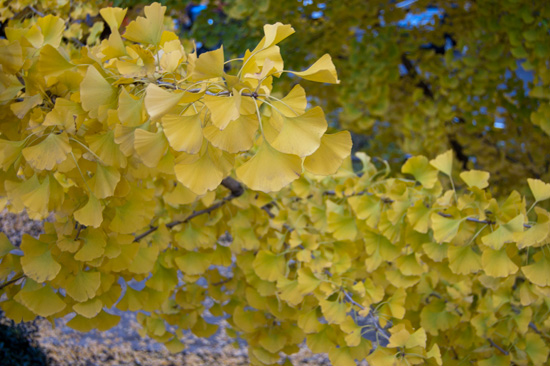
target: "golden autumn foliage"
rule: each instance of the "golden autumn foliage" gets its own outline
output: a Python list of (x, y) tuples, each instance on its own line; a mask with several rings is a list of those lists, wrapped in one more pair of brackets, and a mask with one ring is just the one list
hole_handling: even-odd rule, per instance
[[(455, 175), (456, 162), (450, 150), (431, 159), (424, 156), (411, 157), (400, 169), (405, 178), (390, 175), (389, 165), (377, 164), (364, 153), (355, 154), (361, 165), (354, 167), (350, 160), (351, 140), (348, 132), (330, 130), (322, 108), (311, 106), (301, 85), (282, 91), (275, 86), (286, 74), (316, 82), (337, 84), (339, 80), (330, 56), (324, 55), (303, 71), (286, 71), (279, 45), (294, 32), (292, 26), (279, 23), (264, 26), (262, 41), (240, 59), (226, 60), (223, 48), (198, 55), (191, 42), (183, 41), (170, 29), (165, 6), (155, 3), (145, 7), (143, 15), (123, 26), (127, 9), (104, 7), (99, 12), (111, 34), (102, 40), (92, 25), (87, 46), (74, 41), (73, 23), (53, 14), (6, 15), (12, 8), (2, 7), (2, 15), (8, 19), (5, 39), (0, 39), (0, 197), (1, 205), (14, 213), (26, 210), (33, 219), (53, 218), (39, 238), (24, 236), (19, 250), (0, 233), (0, 308), (11, 320), (26, 321), (41, 316), (51, 320), (71, 314), (68, 326), (80, 331), (107, 330), (119, 321), (111, 310), (136, 311), (145, 334), (165, 344), (171, 352), (183, 351), (182, 332), (189, 330), (199, 337), (210, 337), (218, 328), (205, 319), (205, 313), (228, 317), (230, 335), (247, 340), (252, 365), (270, 365), (297, 351), (304, 340), (313, 353), (328, 353), (333, 365), (354, 365), (365, 358), (371, 365), (458, 365), (465, 360), (476, 365), (540, 365), (548, 362), (550, 322), (550, 213), (537, 204), (550, 199), (550, 184), (534, 178), (526, 181), (533, 197), (514, 192), (501, 199), (488, 192), (490, 174), (476, 169)], [(132, 288), (134, 281), (144, 281), (143, 289)], [(70, 13), (86, 12), (87, 4)], [(455, 178), (465, 189), (455, 190)], [(235, 64), (230, 73), (224, 65)]]

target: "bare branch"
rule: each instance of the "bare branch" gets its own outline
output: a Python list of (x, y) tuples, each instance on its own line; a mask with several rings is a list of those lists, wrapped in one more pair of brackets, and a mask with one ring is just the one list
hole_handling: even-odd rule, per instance
[(497, 349), (502, 353), (505, 355), (509, 355), (509, 352), (505, 350), (496, 344), (491, 338), (487, 338), (487, 339), (491, 345), (492, 346)]
[(1, 290), (10, 285), (20, 280), (21, 279), (26, 278), (26, 275), (24, 274), (20, 274), (22, 275), (17, 276), (11, 280), (6, 282), (6, 283), (0, 285), (0, 290)]

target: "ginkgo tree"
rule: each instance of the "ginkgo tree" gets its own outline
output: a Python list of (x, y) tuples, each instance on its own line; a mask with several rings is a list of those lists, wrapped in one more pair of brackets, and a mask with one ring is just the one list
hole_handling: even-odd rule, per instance
[[(1, 204), (12, 212), (26, 211), (35, 220), (51, 216), (39, 238), (24, 235), (19, 249), (0, 233), (0, 309), (11, 319), (24, 322), (40, 316), (50, 320), (70, 315), (67, 325), (79, 331), (108, 330), (120, 320), (111, 310), (136, 311), (144, 334), (164, 343), (172, 353), (183, 350), (182, 332), (189, 331), (202, 338), (216, 333), (218, 326), (205, 320), (205, 314), (227, 317), (229, 336), (246, 340), (251, 364), (272, 365), (297, 352), (303, 341), (315, 353), (327, 353), (333, 365), (354, 365), (365, 358), (372, 365), (457, 365), (465, 361), (479, 365), (541, 365), (548, 361), (550, 322), (550, 213), (537, 204), (550, 199), (550, 184), (532, 178), (527, 181), (533, 197), (523, 197), (515, 191), (502, 201), (488, 193), (490, 173), (470, 169), (454, 177), (452, 150), (431, 159), (421, 156), (411, 157), (393, 178), (387, 165), (377, 163), (363, 153), (356, 154), (361, 166), (353, 167), (350, 160), (351, 140), (348, 131), (329, 132), (323, 109), (311, 106), (301, 85), (280, 92), (275, 86), (284, 76), (337, 85), (338, 78), (330, 56), (325, 55), (303, 71), (286, 71), (279, 46), (295, 29), (280, 23), (264, 26), (264, 37), (254, 49), (245, 51), (243, 58), (226, 60), (223, 47), (197, 56), (192, 43), (180, 40), (170, 28), (165, 7), (155, 3), (145, 7), (143, 15), (125, 25), (126, 8), (102, 8), (99, 13), (111, 32), (106, 40), (89, 39), (88, 45), (73, 40), (71, 19), (32, 12), (10, 18), (5, 29), (6, 39), (0, 40), (0, 130)], [(466, 189), (457, 192), (454, 185), (457, 178)], [(132, 288), (136, 280), (146, 286)], [(235, 65), (228, 74), (226, 64)]]

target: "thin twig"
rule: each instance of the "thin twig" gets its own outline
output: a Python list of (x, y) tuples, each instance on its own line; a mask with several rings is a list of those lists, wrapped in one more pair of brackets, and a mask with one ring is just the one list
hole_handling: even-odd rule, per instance
[[(214, 204), (204, 209), (197, 211), (195, 211), (185, 218), (186, 219), (173, 221), (165, 225), (169, 230), (176, 226), (182, 224), (186, 223), (198, 216), (209, 213), (221, 207), (228, 202), (235, 198), (241, 196), (244, 192), (244, 188), (239, 182), (234, 179), (230, 177), (226, 177), (226, 178), (222, 180), (221, 185), (230, 190), (230, 194)], [(138, 242), (139, 241), (150, 234), (158, 230), (159, 226), (151, 226), (148, 230), (141, 234), (135, 237), (134, 242)]]
[[(494, 225), (498, 224), (494, 221), (488, 220), (482, 220), (471, 217), (466, 218), (466, 221), (482, 224), (490, 225)], [(438, 216), (439, 215), (446, 218), (453, 218), (453, 216), (449, 214), (441, 212), (438, 212)], [(531, 228), (532, 226), (533, 225), (527, 224), (523, 224), (524, 228)]]
[(509, 355), (509, 352), (505, 350), (496, 344), (491, 338), (487, 338), (487, 339), (491, 345), (492, 346), (497, 349), (502, 353), (505, 355)]
[(21, 275), (16, 277), (11, 280), (6, 282), (6, 283), (0, 285), (0, 290), (1, 290), (6, 287), (20, 280), (21, 279), (26, 277), (26, 275), (24, 274)]

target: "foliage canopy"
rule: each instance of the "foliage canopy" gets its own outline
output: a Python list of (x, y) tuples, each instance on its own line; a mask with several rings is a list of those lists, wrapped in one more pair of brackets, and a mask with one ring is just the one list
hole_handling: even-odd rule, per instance
[[(226, 60), (224, 47), (198, 55), (190, 42), (180, 40), (172, 30), (165, 8), (157, 3), (144, 7), (144, 15), (124, 25), (127, 9), (102, 7), (92, 24), (79, 21), (95, 14), (94, 4), (60, 4), (59, 11), (67, 20), (18, 1), (2, 7), (6, 38), (0, 41), (1, 82), (0, 87), (0, 191), (2, 205), (15, 212), (25, 210), (36, 220), (55, 215), (38, 240), (26, 235), (17, 249), (0, 233), (0, 306), (8, 317), (19, 322), (41, 316), (52, 320), (72, 313), (68, 326), (81, 331), (110, 329), (119, 319), (109, 309), (138, 311), (144, 332), (177, 353), (185, 347), (179, 339), (185, 329), (206, 338), (218, 328), (204, 319), (205, 313), (228, 318), (230, 335), (247, 340), (252, 365), (269, 365), (294, 352), (303, 340), (314, 353), (328, 352), (333, 365), (349, 365), (366, 358), (371, 365), (457, 365), (466, 359), (478, 365), (539, 365), (548, 361), (550, 321), (550, 213), (538, 204), (550, 200), (550, 184), (537, 179), (528, 179), (529, 197), (515, 191), (501, 199), (488, 192), (490, 173), (468, 169), (456, 175), (457, 162), (451, 150), (430, 159), (422, 155), (409, 158), (401, 168), (404, 177), (391, 177), (389, 165), (377, 164), (364, 153), (355, 154), (361, 165), (355, 169), (350, 161), (351, 138), (347, 131), (330, 132), (323, 109), (309, 105), (304, 88), (281, 83), (287, 73), (313, 82), (339, 83), (331, 57), (325, 54), (300, 71), (288, 71), (278, 45), (295, 31), (290, 25), (268, 24), (259, 43), (245, 51), (243, 58)], [(103, 24), (109, 26), (108, 39), (100, 39)], [(142, 289), (133, 286), (137, 280), (145, 283)], [(465, 188), (455, 190), (455, 180)]]

